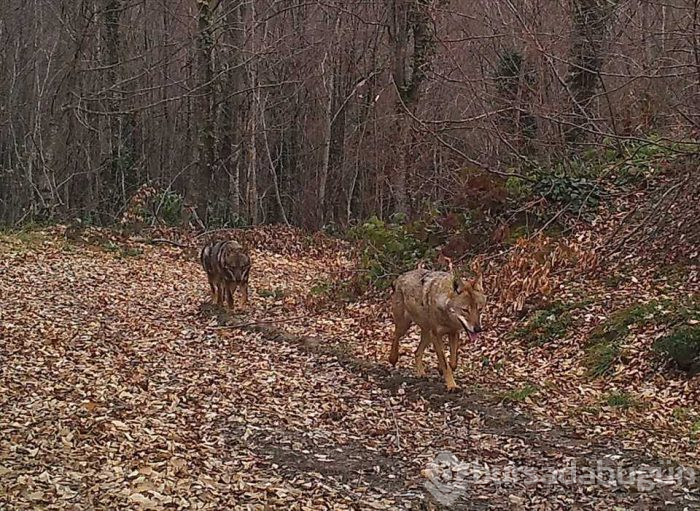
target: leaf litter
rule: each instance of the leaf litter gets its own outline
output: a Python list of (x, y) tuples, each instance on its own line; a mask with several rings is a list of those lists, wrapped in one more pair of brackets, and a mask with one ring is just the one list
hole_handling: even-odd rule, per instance
[[(659, 288), (643, 289), (644, 275), (617, 291), (588, 283), (575, 263), (556, 264), (538, 274), (542, 281), (508, 287), (518, 296), (501, 296), (489, 311), (492, 327), (476, 344), (462, 346), (457, 379), (465, 389), (458, 395), (445, 394), (434, 357), (427, 361), (433, 372), (426, 378), (413, 377), (411, 365), (417, 333), (404, 343), (399, 368), (389, 369), (386, 357), (391, 331), (384, 297), (322, 308), (314, 306), (313, 282), (332, 279), (354, 267), (351, 251), (339, 241), (308, 237), (293, 230), (265, 227), (245, 233), (253, 250), (252, 308), (244, 313), (222, 313), (205, 304), (207, 283), (195, 259), (176, 247), (152, 245), (94, 229), (83, 244), (66, 243), (59, 228), (46, 230), (28, 242), (9, 235), (0, 240), (1, 355), (0, 404), (0, 501), (13, 509), (440, 509), (440, 503), (424, 489), (427, 465), (443, 450), (488, 467), (561, 467), (573, 461), (584, 467), (603, 460), (622, 468), (673, 460), (697, 464), (697, 442), (685, 428), (696, 416), (673, 418), (673, 409), (697, 401), (697, 381), (653, 374), (635, 334), (626, 361), (606, 380), (590, 380), (582, 368), (582, 336), (607, 314), (591, 304), (573, 314), (583, 335), (533, 349), (504, 335), (515, 326), (511, 304), (525, 304), (539, 283), (561, 296), (585, 286), (597, 303), (657, 297)], [(518, 479), (504, 483), (472, 484), (450, 508), (612, 509), (635, 506), (682, 508), (697, 502), (697, 487), (661, 485), (643, 494), (631, 488), (592, 485), (530, 484)], [(644, 406), (621, 410), (598, 406), (602, 395), (611, 388), (630, 390)], [(537, 390), (522, 401), (502, 400), (502, 393), (534, 383)], [(139, 250), (105, 250), (103, 241)]]

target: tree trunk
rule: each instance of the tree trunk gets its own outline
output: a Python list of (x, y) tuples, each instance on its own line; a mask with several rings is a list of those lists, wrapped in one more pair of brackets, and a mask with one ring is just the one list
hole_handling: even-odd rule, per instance
[(395, 200), (395, 212), (405, 215), (408, 211), (406, 185), (408, 169), (405, 164), (404, 126), (407, 122), (404, 108), (409, 107), (406, 103), (406, 91), (408, 87), (408, 81), (406, 73), (408, 46), (408, 2), (414, 0), (392, 0), (392, 16), (394, 36), (394, 48), (393, 79), (398, 92), (395, 127), (398, 138), (397, 145), (398, 152), (392, 180), (393, 193)]
[(256, 17), (255, 2), (251, 2), (249, 6), (246, 35), (249, 42), (249, 52), (251, 61), (248, 67), (249, 86), (251, 90), (251, 95), (247, 133), (248, 134), (247, 147), (246, 197), (247, 203), (248, 220), (254, 225), (259, 222), (258, 188), (257, 169), (257, 141), (258, 117), (261, 113), (260, 92), (258, 86), (256, 31)]
[(618, 0), (573, 0), (573, 38), (569, 60), (569, 67), (566, 79), (570, 103), (568, 124), (565, 132), (565, 136), (568, 142), (576, 142), (582, 139), (593, 116), (591, 110), (593, 99), (600, 84), (600, 74), (603, 64), (603, 51), (607, 34)]
[(196, 94), (196, 107), (195, 118), (197, 132), (196, 151), (196, 178), (191, 181), (190, 195), (193, 200), (196, 212), (201, 222), (207, 224), (207, 209), (215, 155), (215, 144), (213, 107), (214, 93), (212, 59), (213, 37), (213, 28), (212, 23), (213, 17), (212, 6), (213, 0), (196, 0), (198, 7), (198, 32), (196, 40), (197, 56), (197, 72), (199, 87)]
[[(245, 123), (243, 95), (238, 94), (226, 102), (225, 109), (226, 120), (224, 129), (226, 134), (225, 141), (226, 147), (224, 149), (227, 153), (226, 166), (228, 181), (228, 208), (230, 216), (237, 218), (241, 214), (240, 201), (240, 166), (245, 157), (241, 153), (242, 142), (245, 131)], [(242, 77), (244, 70), (240, 67), (243, 63), (244, 29), (241, 6), (237, 6), (226, 14), (227, 20), (229, 41), (231, 46), (229, 63), (233, 68), (228, 74), (228, 93), (241, 91), (245, 85)]]
[[(392, 24), (394, 52), (393, 71), (393, 78), (398, 94), (396, 105), (395, 127), (398, 138), (398, 152), (394, 169), (392, 184), (396, 213), (408, 214), (407, 190), (408, 180), (411, 170), (407, 165), (411, 131), (410, 126), (412, 119), (408, 112), (414, 109), (420, 98), (420, 88), (426, 77), (435, 51), (435, 37), (434, 24), (429, 12), (435, 0), (392, 0)], [(411, 39), (413, 44), (412, 52), (409, 51)]]
[(324, 141), (318, 192), (317, 205), (317, 217), (319, 225), (323, 225), (325, 220), (326, 192), (331, 162), (331, 148), (333, 140), (333, 133), (334, 99), (336, 92), (336, 73), (337, 71), (334, 52), (336, 39), (340, 26), (341, 17), (338, 15), (335, 27), (333, 42), (328, 48), (321, 63), (321, 72), (323, 77), (326, 94), (325, 102), (324, 135)]
[[(699, 98), (700, 96), (700, 0), (694, 0), (693, 13), (693, 49), (695, 69), (697, 76), (696, 89)], [(696, 107), (697, 109), (697, 102)]]
[(333, 102), (333, 90), (335, 86), (335, 72), (332, 63), (328, 63), (329, 70), (325, 83), (327, 95), (326, 100), (324, 125), (325, 123), (325, 129), (321, 167), (319, 182), (317, 204), (317, 216), (319, 225), (323, 225), (324, 221), (324, 208), (326, 201), (326, 190), (329, 172), (332, 130)]
[(119, 94), (114, 88), (119, 77), (118, 73), (120, 40), (119, 22), (122, 9), (121, 0), (105, 0), (104, 7), (103, 63), (105, 71), (105, 82), (107, 115), (105, 119), (108, 124), (105, 158), (100, 184), (99, 194), (103, 203), (102, 208), (107, 214), (105, 221), (110, 222), (115, 220), (114, 214), (118, 212), (121, 206), (126, 203), (124, 164), (122, 157), (123, 143), (122, 139), (121, 120), (119, 113)]

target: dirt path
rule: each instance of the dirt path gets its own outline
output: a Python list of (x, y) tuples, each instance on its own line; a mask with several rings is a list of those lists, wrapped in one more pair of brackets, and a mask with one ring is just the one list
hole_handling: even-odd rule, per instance
[[(339, 365), (389, 393), (388, 399), (399, 399), (404, 407), (417, 402), (425, 405), (424, 410), (439, 414), (429, 431), (422, 432), (429, 438), (429, 445), (447, 450), (464, 462), (477, 460), (483, 468), (489, 467), (493, 472), (509, 466), (541, 471), (537, 474), (547, 476), (547, 468), (565, 470), (573, 464), (583, 477), (587, 469), (595, 470), (599, 461), (605, 468), (600, 473), (605, 480), (598, 485), (575, 483), (562, 474), (557, 484), (532, 484), (525, 473), (510, 482), (489, 483), (484, 478), (477, 484), (467, 477), (464, 490), (447, 506), (449, 484), (441, 494), (432, 495), (426, 491), (425, 480), (406, 480), (406, 472), (389, 472), (398, 483), (386, 489), (387, 480), (372, 474), (373, 467), (399, 467), (409, 473), (418, 468), (393, 452), (390, 457), (374, 455), (367, 458), (365, 453), (350, 459), (345, 456), (328, 456), (336, 462), (316, 470), (341, 480), (350, 480), (359, 473), (364, 473), (368, 482), (403, 496), (398, 501), (400, 508), (491, 509), (521, 508), (662, 509), (689, 509), (699, 494), (687, 495), (687, 488), (672, 487), (657, 480), (653, 491), (644, 490), (645, 479), (629, 479), (626, 484), (617, 485), (612, 481), (611, 470), (627, 474), (631, 470), (666, 466), (661, 462), (635, 449), (626, 449), (616, 441), (592, 443), (549, 424), (541, 423), (501, 405), (494, 396), (481, 389), (463, 389), (457, 394), (447, 393), (437, 372), (430, 378), (418, 378), (405, 371), (397, 371), (354, 358), (332, 344), (321, 340), (292, 336), (272, 327), (252, 327), (245, 330), (261, 333), (272, 342), (291, 344), (322, 357), (331, 357), (325, 363)], [(290, 470), (308, 470), (305, 461), (283, 456), (283, 463)], [(401, 437), (402, 429), (398, 428), (394, 437)]]
[[(574, 460), (578, 467), (595, 466), (598, 460), (612, 466), (638, 467), (643, 463), (659, 464), (639, 451), (627, 451), (614, 439), (592, 445), (552, 425), (534, 421), (463, 380), (466, 389), (455, 395), (446, 394), (435, 371), (429, 378), (415, 378), (405, 369), (390, 370), (385, 364), (359, 359), (333, 339), (293, 336), (272, 325), (220, 330), (221, 321), (238, 323), (246, 318), (218, 318), (201, 305), (205, 286), (195, 263), (183, 261), (175, 250), (147, 247), (134, 258), (87, 247), (70, 247), (50, 238), (30, 246), (11, 244), (0, 248), (1, 335), (0, 414), (0, 509), (437, 509), (449, 502), (451, 509), (684, 509), (697, 504), (698, 490), (658, 484), (651, 491), (582, 484), (529, 484), (525, 477), (499, 483), (476, 484), (469, 478), (463, 491), (453, 485), (440, 486), (437, 498), (425, 489), (427, 466), (440, 452), (449, 451), (461, 461), (492, 470), (512, 466), (535, 469), (562, 468)], [(261, 253), (255, 255), (260, 268), (252, 287), (259, 290), (281, 281), (306, 282), (308, 274), (326, 272), (321, 263)], [(275, 308), (274, 314), (293, 316), (299, 312), (292, 303)], [(273, 315), (262, 310), (270, 304), (257, 296), (255, 318)]]

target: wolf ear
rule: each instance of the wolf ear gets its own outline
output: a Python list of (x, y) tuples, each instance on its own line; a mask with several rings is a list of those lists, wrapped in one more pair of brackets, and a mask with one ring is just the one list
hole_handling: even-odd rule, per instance
[(462, 277), (456, 276), (454, 276), (453, 281), (453, 288), (455, 292), (459, 294), (463, 292), (465, 287), (464, 283), (461, 278)]
[(483, 277), (481, 273), (479, 273), (476, 278), (472, 279), (471, 284), (472, 288), (476, 291), (479, 292), (483, 292)]

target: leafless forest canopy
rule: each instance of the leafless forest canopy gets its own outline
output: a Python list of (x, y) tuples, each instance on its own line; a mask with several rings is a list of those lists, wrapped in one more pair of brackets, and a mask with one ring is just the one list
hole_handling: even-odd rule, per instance
[(484, 172), (502, 179), (534, 164), (546, 169), (555, 161), (629, 139), (679, 140), (697, 137), (700, 124), (700, 0), (381, 0), (377, 1), (225, 0), (34, 0), (8, 3), (0, 14), (0, 223), (11, 224), (29, 220), (56, 220), (80, 217), (105, 224), (119, 221), (130, 199), (144, 186), (182, 197), (204, 224), (282, 222), (312, 227), (376, 215), (417, 211), (426, 200), (458, 201), (469, 173)]

